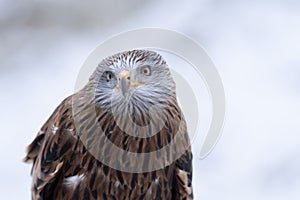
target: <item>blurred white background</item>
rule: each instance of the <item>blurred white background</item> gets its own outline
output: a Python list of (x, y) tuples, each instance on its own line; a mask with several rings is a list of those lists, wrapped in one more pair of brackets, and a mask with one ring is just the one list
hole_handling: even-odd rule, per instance
[(134, 0), (123, 1), (119, 0), (85, 2), (76, 0), (55, 1), (45, 0), (14, 1), (0, 0), (0, 89), (2, 93), (0, 101), (1, 116), (0, 171), (0, 199), (30, 199), (31, 178), (29, 174), (32, 166), (22, 163), (22, 159), (25, 155), (25, 148), (34, 137), (39, 129), (63, 98), (73, 93), (75, 80), (81, 65), (91, 50), (108, 37), (119, 32), (144, 27), (160, 27), (179, 31), (191, 37), (204, 46), (214, 61), (223, 80), (227, 99), (227, 107), (226, 120), (222, 137), (213, 152), (205, 160), (199, 160), (195, 151), (194, 170), (194, 181), (195, 199), (214, 200), (222, 199), (235, 200), (246, 199), (297, 200), (300, 196), (300, 65), (300, 0), (268, 0), (264, 1), (214, 0), (171, 1), (161, 0), (144, 1)]

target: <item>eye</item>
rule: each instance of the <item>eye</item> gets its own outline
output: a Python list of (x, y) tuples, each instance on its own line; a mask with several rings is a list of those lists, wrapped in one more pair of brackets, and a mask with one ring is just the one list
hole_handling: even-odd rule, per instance
[(141, 68), (141, 73), (147, 76), (150, 76), (151, 74), (151, 70), (150, 66), (145, 66)]
[(108, 83), (112, 78), (113, 76), (112, 72), (108, 71), (106, 73), (106, 79)]

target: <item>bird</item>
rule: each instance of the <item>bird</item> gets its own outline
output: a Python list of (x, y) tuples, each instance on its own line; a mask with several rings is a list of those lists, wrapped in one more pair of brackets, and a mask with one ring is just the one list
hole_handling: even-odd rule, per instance
[(185, 118), (177, 100), (176, 91), (176, 85), (169, 66), (163, 57), (156, 51), (145, 49), (135, 49), (117, 53), (104, 59), (98, 64), (85, 85), (78, 91), (63, 100), (44, 124), (26, 150), (26, 155), (23, 161), (32, 164), (31, 174), (32, 178), (31, 195), (32, 200), (65, 199), (102, 199), (125, 200), (134, 199), (189, 200), (193, 199), (192, 174), (192, 164), (193, 156)]

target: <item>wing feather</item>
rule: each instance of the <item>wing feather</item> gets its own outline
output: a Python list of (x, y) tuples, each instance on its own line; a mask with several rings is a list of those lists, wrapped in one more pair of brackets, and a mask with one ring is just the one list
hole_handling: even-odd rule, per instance
[[(57, 187), (63, 180), (66, 174), (70, 175), (74, 173), (76, 167), (68, 168), (74, 171), (66, 173), (66, 167), (70, 165), (73, 154), (77, 144), (78, 139), (75, 133), (75, 129), (73, 123), (71, 106), (72, 104), (72, 95), (62, 102), (43, 126), (31, 144), (27, 147), (27, 154), (23, 161), (28, 162), (33, 162), (32, 175), (33, 175), (32, 190), (32, 199), (60, 199), (53, 194), (59, 194), (58, 190), (62, 190), (62, 188)], [(73, 166), (79, 166), (80, 160), (76, 159), (72, 162)]]
[(172, 199), (180, 200), (183, 199), (189, 200), (193, 199), (192, 180), (192, 153), (190, 149), (188, 149), (180, 158), (176, 160), (175, 165), (175, 174), (173, 182), (173, 195)]

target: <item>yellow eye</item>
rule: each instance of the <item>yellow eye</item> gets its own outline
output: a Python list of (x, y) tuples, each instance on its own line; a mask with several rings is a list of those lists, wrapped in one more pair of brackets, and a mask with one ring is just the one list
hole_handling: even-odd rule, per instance
[(109, 82), (112, 78), (112, 73), (111, 72), (107, 72), (106, 75), (107, 82), (108, 80)]
[(147, 76), (151, 75), (151, 71), (150, 66), (144, 66), (143, 68), (142, 66), (141, 73)]

